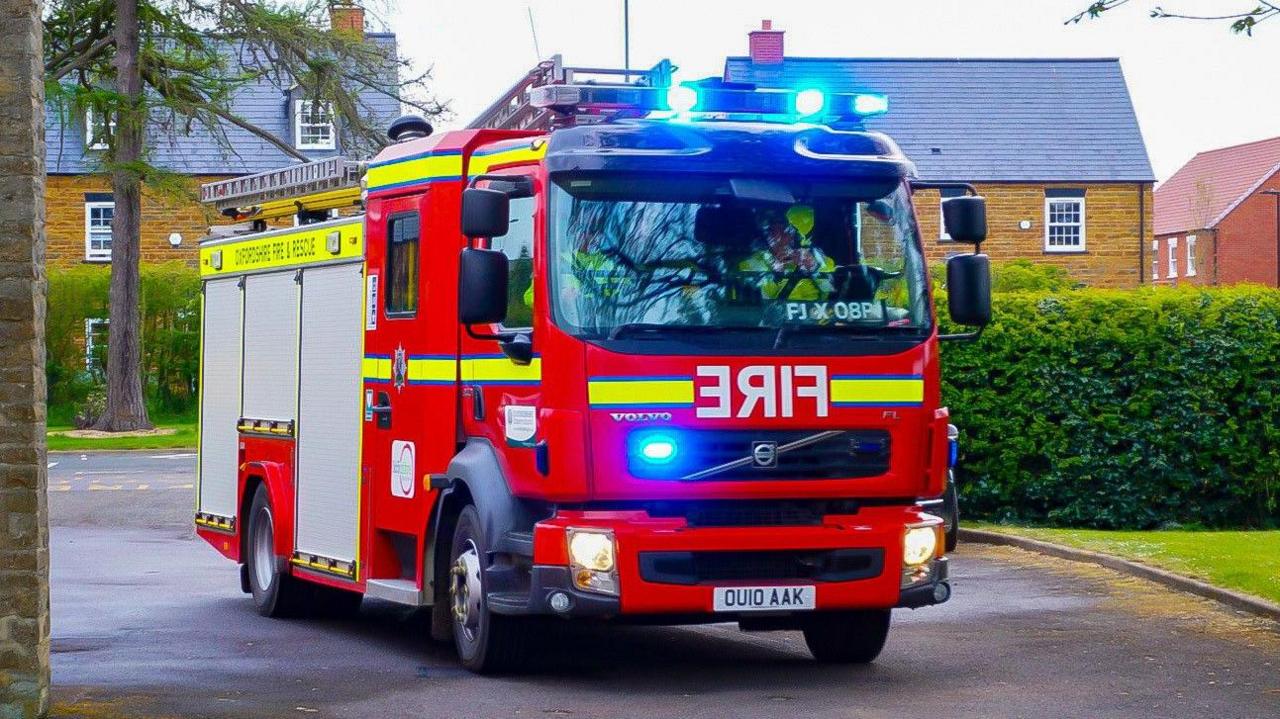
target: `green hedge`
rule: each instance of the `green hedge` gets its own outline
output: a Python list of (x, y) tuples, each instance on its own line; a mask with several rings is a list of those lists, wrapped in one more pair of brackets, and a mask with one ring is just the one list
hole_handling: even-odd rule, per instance
[(1100, 528), (1147, 528), (1172, 525), (1235, 526), (1278, 526), (1280, 519), (1280, 290), (1242, 286), (1210, 289), (1083, 290), (1003, 293), (995, 295), (995, 320), (978, 342), (947, 344), (942, 351), (944, 399), (962, 433), (963, 502), (966, 515), (998, 520)]
[[(141, 281), (144, 386), (150, 411), (159, 416), (185, 416), (194, 411), (198, 365), (200, 284), (197, 271), (180, 262), (142, 265)], [(85, 359), (85, 320), (92, 318), (107, 318), (110, 267), (85, 265), (68, 268), (50, 268), (46, 343), (50, 424), (71, 424), (76, 411), (102, 389), (102, 371), (88, 369)], [(105, 345), (96, 346), (97, 368), (105, 367)]]

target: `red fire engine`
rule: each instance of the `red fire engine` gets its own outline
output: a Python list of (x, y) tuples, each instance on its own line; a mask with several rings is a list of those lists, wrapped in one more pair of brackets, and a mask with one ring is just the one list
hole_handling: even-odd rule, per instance
[[(402, 117), (389, 130), (392, 143), (365, 167), (337, 158), (204, 186), (205, 200), (249, 223), (201, 242), (203, 292), (198, 534), (241, 567), (242, 586), (265, 616), (353, 610), (365, 596), (431, 609), (433, 636), (454, 641), (463, 664), (476, 671), (515, 669), (541, 623), (567, 618), (677, 623), (737, 620), (745, 630), (800, 629), (819, 661), (871, 662), (885, 643), (892, 609), (944, 603), (950, 595), (940, 520), (918, 504), (942, 493), (948, 469), (948, 410), (940, 405), (938, 342), (972, 335), (940, 336), (912, 200), (915, 168), (887, 136), (863, 129), (862, 119), (888, 110), (884, 96), (769, 89), (716, 82), (673, 84), (669, 63), (641, 73), (563, 67), (557, 60), (541, 64), (468, 129), (437, 134), (420, 118)], [(980, 328), (990, 317), (988, 262), (976, 251), (948, 262), (948, 300), (953, 321)], [(979, 244), (986, 234), (984, 200), (969, 192), (944, 204), (946, 227), (957, 241)], [(307, 224), (269, 230), (270, 220), (297, 214)]]

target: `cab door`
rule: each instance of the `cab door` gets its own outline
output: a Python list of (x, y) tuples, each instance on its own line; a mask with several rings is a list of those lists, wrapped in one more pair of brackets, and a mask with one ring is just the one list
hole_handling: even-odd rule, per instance
[(442, 259), (456, 253), (453, 234), (431, 231), (440, 205), (449, 203), (435, 187), (416, 195), (371, 201), (366, 223), (370, 238), (366, 271), (363, 440), (364, 499), (367, 503), (365, 538), (369, 553), (365, 578), (415, 579), (418, 568), (414, 560), (435, 493), (429, 488), (428, 474), (442, 471), (455, 450), (458, 359), (456, 319), (452, 314), (430, 309), (440, 304), (450, 285), (443, 279), (450, 266)]
[[(517, 494), (537, 477), (535, 449), (542, 436), (539, 429), (542, 406), (542, 361), (535, 336), (535, 355), (528, 364), (517, 363), (505, 355), (496, 340), (464, 336), (461, 382), (465, 398), (463, 416), (465, 434), (486, 438), (496, 450), (503, 463), (507, 482)], [(503, 252), (508, 258), (509, 279), (506, 320), (499, 326), (474, 328), (500, 334), (534, 334), (535, 298), (546, 284), (536, 283), (536, 254), (542, 252), (535, 238), (544, 236), (545, 217), (541, 205), (541, 181), (530, 166), (516, 166), (487, 173), (521, 179), (523, 185), (532, 188), (532, 196), (511, 196), (509, 208), (510, 224), (506, 235), (487, 239), (487, 248)], [(478, 187), (487, 187), (488, 181), (479, 181)]]

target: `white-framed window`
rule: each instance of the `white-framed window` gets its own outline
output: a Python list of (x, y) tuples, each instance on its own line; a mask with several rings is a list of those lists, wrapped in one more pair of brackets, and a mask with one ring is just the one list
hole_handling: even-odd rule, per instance
[(1186, 238), (1185, 276), (1189, 277), (1197, 275), (1196, 262), (1196, 243), (1197, 237), (1189, 234)]
[(105, 121), (100, 114), (94, 112), (93, 108), (86, 108), (85, 115), (85, 148), (91, 150), (108, 150), (110, 137), (114, 134), (117, 125), (114, 116), (109, 116)]
[(1086, 248), (1085, 196), (1082, 191), (1061, 191), (1047, 190), (1045, 201), (1045, 252), (1083, 252)]
[(1160, 244), (1158, 239), (1152, 239), (1152, 270), (1151, 277), (1153, 281), (1160, 279)]
[(104, 358), (108, 335), (109, 323), (108, 318), (85, 318), (85, 359), (86, 371), (101, 373), (105, 368)]
[(1177, 251), (1179, 240), (1177, 237), (1170, 237), (1167, 241), (1168, 258), (1167, 259), (1168, 265), (1167, 274), (1168, 278), (1173, 279), (1178, 278), (1178, 258)]
[(945, 217), (943, 210), (945, 202), (955, 197), (960, 197), (965, 194), (963, 190), (957, 189), (944, 189), (940, 191), (939, 218), (939, 241), (951, 241), (952, 239), (946, 230)]
[(294, 103), (294, 128), (295, 146), (300, 149), (332, 150), (336, 148), (336, 141), (332, 105), (328, 103), (299, 99)]
[(110, 261), (112, 240), (111, 229), (114, 213), (114, 201), (85, 201), (85, 260), (90, 261)]

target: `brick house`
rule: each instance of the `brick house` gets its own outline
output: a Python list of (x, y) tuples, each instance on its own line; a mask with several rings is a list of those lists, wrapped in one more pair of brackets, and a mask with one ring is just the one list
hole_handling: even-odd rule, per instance
[[(46, 149), (47, 263), (51, 266), (110, 262), (110, 223), (114, 212), (109, 176), (101, 173), (101, 161), (106, 145), (102, 138), (104, 127), (88, 113), (76, 117), (49, 106), (46, 113)], [(172, 118), (155, 118), (147, 129), (147, 142), (150, 163), (188, 178), (191, 192), (201, 183), (283, 167), (297, 161), (264, 140), (238, 127), (223, 125), (227, 148), (202, 126), (174, 127)], [(344, 134), (328, 108), (316, 107), (286, 82), (263, 82), (241, 89), (232, 100), (234, 112), (289, 143), (314, 160), (342, 153)], [(196, 242), (217, 219), (192, 199), (163, 197), (144, 191), (141, 228), (141, 254), (143, 263), (182, 260), (194, 266), (197, 256)], [(394, 54), (397, 40), (391, 33), (364, 33), (364, 11), (353, 3), (335, 3), (330, 10), (331, 27), (336, 31), (362, 32), (368, 41), (384, 45)], [(383, 93), (367, 92), (361, 96), (362, 110), (375, 126), (384, 127), (400, 113), (399, 103)]]
[[(765, 27), (750, 34), (750, 55), (726, 58), (725, 79), (771, 87), (817, 87), (836, 92), (876, 92), (889, 96), (890, 112), (865, 122), (868, 128), (890, 134), (917, 165), (921, 180), (972, 182), (988, 200), (989, 238), (982, 248), (996, 260), (1023, 258), (1064, 267), (1075, 280), (1094, 286), (1133, 287), (1143, 283), (1147, 270), (1146, 249), (1153, 235), (1152, 191), (1154, 176), (1118, 59), (837, 58), (789, 57), (784, 54), (783, 32)], [(936, 191), (919, 191), (915, 200), (928, 257), (936, 262), (959, 250), (941, 231), (941, 198)]]
[(1151, 281), (1160, 284), (1188, 283), (1210, 285), (1253, 282), (1280, 287), (1280, 171), (1280, 137), (1198, 153), (1155, 191), (1155, 236), (1151, 249)]

